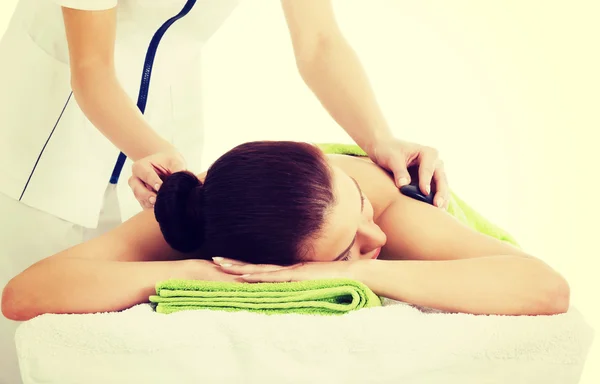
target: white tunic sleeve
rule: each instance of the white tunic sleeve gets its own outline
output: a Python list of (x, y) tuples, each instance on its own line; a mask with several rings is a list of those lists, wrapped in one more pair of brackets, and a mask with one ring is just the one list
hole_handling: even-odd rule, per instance
[[(83, 10), (103, 10), (116, 6), (119, 20), (115, 42), (115, 70), (120, 83), (131, 100), (137, 101), (141, 74), (149, 43), (159, 27), (183, 9), (184, 0), (21, 0), (6, 33), (0, 39), (0, 193), (46, 213), (88, 228), (96, 228), (102, 207), (104, 194), (120, 151), (89, 121), (72, 95), (67, 42), (60, 5)], [(201, 54), (203, 45), (218, 29), (238, 4), (239, 0), (205, 0), (197, 2), (188, 15), (167, 32), (156, 55), (147, 105), (144, 116), (152, 128), (182, 152), (190, 169), (201, 169), (201, 149), (204, 143), (202, 108)], [(119, 200), (122, 218), (127, 219), (141, 208), (127, 185), (130, 168), (128, 163), (119, 181)]]
[(50, 0), (53, 2), (61, 6), (74, 9), (95, 11), (100, 10), (105, 10), (113, 8), (117, 5), (117, 0)]

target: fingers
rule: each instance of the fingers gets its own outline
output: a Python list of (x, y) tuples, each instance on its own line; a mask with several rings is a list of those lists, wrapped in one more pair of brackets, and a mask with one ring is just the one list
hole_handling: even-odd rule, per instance
[(156, 199), (156, 193), (152, 190), (141, 180), (135, 176), (131, 176), (128, 181), (128, 183), (140, 205), (145, 209), (153, 209)]
[(252, 274), (246, 274), (239, 277), (244, 281), (250, 283), (261, 283), (259, 282), (268, 283), (274, 283), (289, 282), (296, 281), (290, 269), (284, 269), (272, 272)]
[(217, 264), (218, 265), (226, 264), (239, 265), (244, 265), (249, 264), (238, 260), (228, 258), (220, 257), (212, 257), (213, 262)]
[(395, 183), (398, 188), (410, 184), (411, 178), (407, 168), (407, 163), (404, 156), (399, 152), (394, 152), (388, 159), (387, 166), (394, 176)]
[(162, 180), (152, 165), (148, 162), (135, 162), (132, 167), (132, 175), (140, 180), (148, 186), (150, 186), (154, 191), (158, 191), (158, 190), (162, 184)]
[(434, 204), (440, 208), (447, 209), (449, 204), (450, 196), (450, 192), (444, 167), (442, 162), (440, 160), (438, 166), (435, 172), (433, 178), (435, 182), (436, 188), (436, 193), (434, 199)]
[(164, 176), (178, 171), (185, 170), (185, 161), (183, 157), (176, 153), (159, 153), (135, 162), (132, 166), (132, 175), (129, 180), (129, 184), (137, 200), (144, 209), (149, 209), (153, 208), (156, 201), (156, 193), (160, 188), (162, 184), (161, 174)]
[(264, 264), (250, 264), (231, 259), (219, 257), (214, 257), (213, 259), (223, 272), (233, 275), (237, 275), (240, 281), (252, 283), (261, 282), (286, 282), (293, 281), (293, 271), (296, 266), (286, 267), (276, 265)]
[(243, 274), (259, 272), (267, 272), (281, 269), (286, 267), (276, 265), (264, 264), (254, 264), (246, 263), (241, 261), (228, 258), (220, 257), (212, 257), (213, 261), (224, 270), (234, 274)]
[(431, 183), (438, 161), (438, 154), (436, 149), (430, 148), (423, 148), (421, 153), (419, 157), (420, 158), (418, 174), (419, 174), (419, 186), (421, 190), (425, 195), (429, 195), (431, 192)]
[(224, 272), (237, 275), (256, 274), (278, 271), (284, 269), (288, 269), (285, 267), (274, 265), (265, 265), (243, 264), (239, 264), (223, 263), (219, 265)]
[(411, 180), (411, 177), (406, 167), (406, 163), (398, 161), (397, 165), (393, 164), (392, 172), (393, 172), (396, 185), (399, 188), (406, 185), (410, 184)]

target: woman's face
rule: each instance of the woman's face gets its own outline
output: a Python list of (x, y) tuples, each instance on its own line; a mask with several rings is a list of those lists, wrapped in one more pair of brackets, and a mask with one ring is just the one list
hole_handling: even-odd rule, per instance
[(373, 222), (374, 216), (373, 207), (361, 190), (357, 182), (338, 167), (333, 166), (332, 176), (334, 192), (336, 203), (326, 217), (323, 228), (318, 236), (308, 244), (312, 250), (309, 257), (310, 261), (340, 261), (376, 258), (386, 242), (386, 235), (377, 224)]

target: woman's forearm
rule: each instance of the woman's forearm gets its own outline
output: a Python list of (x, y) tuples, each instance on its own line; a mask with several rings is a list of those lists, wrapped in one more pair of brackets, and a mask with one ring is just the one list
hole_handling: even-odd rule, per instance
[(148, 301), (149, 296), (155, 293), (155, 284), (159, 281), (171, 278), (185, 278), (190, 271), (185, 261), (127, 262), (72, 258), (48, 258), (35, 264), (9, 282), (2, 295), (2, 312), (8, 318), (20, 321), (27, 320), (44, 313), (88, 313), (118, 311)]
[(139, 110), (120, 85), (113, 69), (108, 66), (96, 66), (92, 68), (73, 68), (72, 87), (77, 102), (86, 116), (94, 125), (105, 136), (117, 147), (130, 158), (134, 161), (158, 152), (173, 150), (171, 144), (158, 135), (148, 124)]
[(353, 276), (367, 285), (378, 295), (413, 304), (453, 312), (480, 314), (519, 315), (537, 315), (563, 313), (569, 309), (569, 288), (567, 282), (557, 273), (539, 259), (517, 256), (491, 256), (478, 258), (443, 261), (391, 261), (377, 260), (359, 261), (353, 269)]
[(342, 36), (323, 38), (318, 48), (309, 58), (300, 56), (297, 60), (300, 73), (305, 82), (317, 97), (325, 108), (336, 121), (353, 139), (356, 143), (367, 151), (380, 140), (385, 140), (391, 136), (389, 128), (377, 101), (364, 69), (357, 55)]

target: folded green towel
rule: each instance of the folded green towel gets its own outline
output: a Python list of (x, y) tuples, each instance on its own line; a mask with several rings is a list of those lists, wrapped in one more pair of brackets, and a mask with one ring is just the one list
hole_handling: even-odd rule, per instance
[[(450, 201), (448, 203), (448, 213), (464, 224), (479, 232), (495, 238), (509, 243), (517, 247), (520, 247), (516, 240), (506, 231), (492, 223), (477, 212), (458, 197), (455, 193), (451, 191)], [(364, 157), (368, 155), (357, 145), (349, 144), (321, 143), (316, 145), (324, 152), (328, 154), (338, 154)]]
[(167, 314), (184, 310), (208, 309), (230, 311), (240, 311), (240, 310), (270, 314), (296, 313), (302, 314), (338, 315), (347, 313), (356, 309), (381, 306), (381, 299), (366, 286), (360, 282), (347, 279), (332, 279), (277, 283), (239, 283), (174, 279), (156, 283), (156, 295), (150, 296), (150, 302), (155, 305), (156, 312)]

